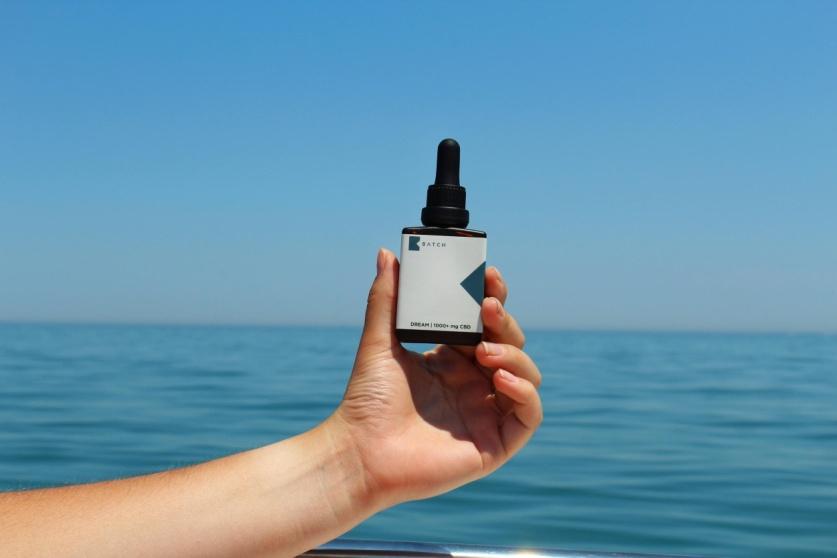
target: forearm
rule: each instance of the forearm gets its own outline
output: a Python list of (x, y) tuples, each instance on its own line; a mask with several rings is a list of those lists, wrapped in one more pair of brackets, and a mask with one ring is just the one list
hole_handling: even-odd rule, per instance
[(95, 484), (0, 495), (0, 545), (5, 555), (38, 556), (260, 556), (292, 556), (335, 537), (377, 511), (375, 499), (366, 485), (363, 469), (347, 439), (329, 425), (322, 425), (306, 433), (272, 445), (191, 467), (147, 476)]

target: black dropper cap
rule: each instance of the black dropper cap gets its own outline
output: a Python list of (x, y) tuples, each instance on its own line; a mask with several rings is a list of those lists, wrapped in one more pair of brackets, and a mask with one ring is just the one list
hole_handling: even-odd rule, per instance
[(460, 156), (460, 147), (456, 140), (448, 138), (441, 141), (438, 146), (436, 176), (435, 183), (428, 187), (426, 207), (422, 209), (421, 217), (422, 223), (426, 226), (466, 228), (469, 221), (469, 212), (465, 209), (466, 203), (466, 192), (459, 182)]

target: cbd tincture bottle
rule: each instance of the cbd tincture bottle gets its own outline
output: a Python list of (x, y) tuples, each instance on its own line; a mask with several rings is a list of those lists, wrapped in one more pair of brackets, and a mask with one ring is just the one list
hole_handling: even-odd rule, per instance
[(485, 232), (466, 229), (469, 221), (469, 213), (466, 209), (466, 192), (459, 182), (460, 146), (454, 139), (445, 139), (438, 145), (436, 179), (427, 189), (427, 202), (421, 213), (422, 227), (407, 227), (402, 230), (401, 254), (396, 323), (397, 338), (403, 342), (414, 342), (477, 345), (482, 337), (481, 305), (483, 300), (487, 237)]

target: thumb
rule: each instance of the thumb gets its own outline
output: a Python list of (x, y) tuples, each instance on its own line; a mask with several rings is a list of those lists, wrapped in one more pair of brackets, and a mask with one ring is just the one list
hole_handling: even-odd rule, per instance
[(360, 344), (362, 349), (366, 348), (381, 350), (393, 349), (398, 343), (395, 333), (396, 302), (397, 294), (398, 262), (394, 254), (388, 250), (382, 248), (378, 251), (377, 260), (377, 274), (369, 293), (363, 332)]

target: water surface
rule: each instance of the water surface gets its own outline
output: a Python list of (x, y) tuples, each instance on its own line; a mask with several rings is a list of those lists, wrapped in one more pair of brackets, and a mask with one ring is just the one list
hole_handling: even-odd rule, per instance
[[(783, 335), (530, 332), (528, 349), (544, 372), (545, 423), (529, 446), (505, 468), (488, 478), (435, 499), (402, 505), (374, 517), (350, 533), (351, 537), (714, 555), (718, 556), (809, 557), (837, 556), (837, 336)], [(128, 476), (193, 463), (271, 442), (310, 428), (329, 414), (340, 399), (354, 355), (358, 331), (352, 328), (93, 326), (0, 324), (0, 491)]]

